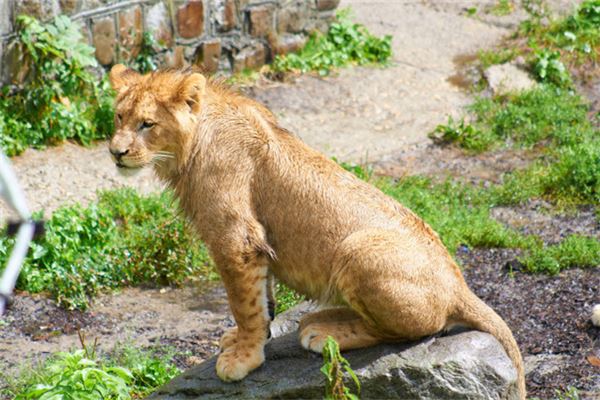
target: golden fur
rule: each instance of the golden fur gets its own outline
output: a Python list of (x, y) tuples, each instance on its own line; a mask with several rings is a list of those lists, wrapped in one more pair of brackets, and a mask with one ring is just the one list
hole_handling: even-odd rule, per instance
[(437, 333), (453, 325), (461, 324), (493, 334), (502, 344), (517, 368), (520, 397), (525, 398), (523, 367), (520, 352), (510, 330), (501, 318), (469, 290), (458, 268), (435, 232), (415, 214), (367, 183), (360, 180), (280, 127), (272, 113), (260, 104), (208, 81), (200, 74), (189, 71), (163, 71), (142, 76), (117, 64), (110, 73), (111, 82), (116, 91), (116, 130), (109, 147), (121, 168), (138, 168), (152, 164), (157, 174), (173, 188), (185, 213), (207, 245), (222, 277), (237, 327), (223, 335), (216, 373), (224, 380), (239, 380), (263, 363), (273, 298), (273, 276), (304, 295), (333, 307), (305, 317), (300, 326), (300, 341), (305, 348), (320, 352), (328, 335), (334, 336), (342, 349), (360, 348), (384, 341), (414, 340)]

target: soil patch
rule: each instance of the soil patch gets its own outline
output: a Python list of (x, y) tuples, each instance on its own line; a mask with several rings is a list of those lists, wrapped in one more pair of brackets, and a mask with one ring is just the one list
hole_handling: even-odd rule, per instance
[(518, 251), (506, 249), (479, 249), (474, 251), (462, 250), (457, 257), (464, 267), (465, 278), (475, 293), (500, 314), (511, 328), (524, 356), (528, 370), (527, 378), (528, 396), (553, 399), (556, 390), (565, 391), (571, 385), (582, 391), (583, 398), (596, 398), (600, 392), (600, 369), (589, 361), (594, 357), (600, 357), (600, 329), (591, 324), (590, 319), (592, 306), (599, 302), (600, 275), (596, 269), (571, 269), (554, 276), (526, 274), (514, 269)]

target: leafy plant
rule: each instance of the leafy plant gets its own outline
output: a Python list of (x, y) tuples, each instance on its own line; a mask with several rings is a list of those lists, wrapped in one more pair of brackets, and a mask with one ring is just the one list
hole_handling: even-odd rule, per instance
[(99, 399), (127, 399), (131, 398), (128, 392), (128, 385), (134, 379), (130, 371), (120, 367), (101, 367), (96, 360), (89, 359), (85, 355), (84, 350), (78, 350), (72, 353), (61, 352), (57, 354), (53, 360), (47, 364), (41, 380), (28, 386), (21, 392), (16, 395), (15, 400), (35, 399), (40, 400), (46, 400), (63, 398), (68, 399)]
[[(129, 285), (148, 283), (156, 285), (178, 285), (189, 279), (212, 279), (216, 276), (206, 250), (188, 230), (184, 221), (176, 216), (177, 212), (170, 194), (141, 196), (131, 189), (101, 192), (99, 201), (85, 208), (78, 205), (64, 207), (56, 210), (46, 225), (46, 234), (33, 244), (21, 272), (17, 287), (34, 293), (44, 291), (49, 291), (58, 303), (68, 308), (86, 309), (90, 301), (99, 291)], [(8, 250), (12, 245), (12, 239), (0, 238), (0, 265), (5, 265)]]
[(285, 285), (281, 283), (277, 283), (275, 295), (276, 299), (276, 308), (275, 313), (279, 314), (283, 312), (305, 300), (305, 297), (297, 293)]
[(470, 150), (481, 151), (489, 147), (493, 140), (490, 136), (485, 134), (474, 126), (465, 122), (464, 118), (457, 122), (450, 116), (447, 124), (440, 124), (428, 135), (436, 144), (443, 144), (456, 143), (460, 146)]
[(344, 383), (344, 371), (351, 377), (356, 387), (357, 393), (360, 394), (360, 383), (355, 373), (352, 369), (348, 361), (341, 355), (338, 343), (330, 336), (328, 336), (322, 351), (324, 362), (321, 372), (325, 375), (326, 379), (325, 396), (325, 400), (358, 400), (359, 398), (357, 394), (353, 394), (350, 390)]
[(491, 10), (491, 11), (494, 15), (503, 16), (511, 14), (514, 11), (515, 7), (514, 3), (510, 0), (497, 0), (495, 4), (493, 6)]
[(545, 49), (536, 53), (533, 65), (533, 69), (538, 79), (542, 82), (547, 82), (552, 83), (560, 87), (570, 87), (572, 83), (570, 75), (567, 69), (560, 59), (560, 53), (557, 51), (550, 51)]
[(97, 78), (90, 72), (90, 68), (97, 67), (93, 48), (83, 43), (79, 27), (65, 16), (58, 16), (50, 23), (42, 24), (34, 18), (24, 15), (17, 17), (17, 35), (15, 43), (22, 58), (22, 69), (25, 83), (20, 87), (15, 88), (5, 87), (0, 90), (0, 145), (8, 155), (16, 155), (28, 146), (39, 147), (69, 139), (74, 139), (84, 144), (88, 144), (97, 139), (106, 138), (113, 129), (112, 100), (111, 93), (106, 84), (98, 82)]
[(160, 51), (164, 50), (164, 46), (158, 43), (154, 37), (150, 32), (144, 32), (143, 34), (139, 53), (132, 62), (132, 67), (143, 74), (149, 72), (156, 70), (158, 67), (155, 61), (156, 56)]
[(143, 350), (129, 346), (118, 345), (113, 352), (100, 356), (86, 347), (80, 350), (56, 353), (50, 356), (47, 361), (36, 367), (28, 369), (15, 379), (8, 382), (8, 386), (0, 393), (16, 400), (49, 400), (53, 399), (94, 400), (143, 398), (180, 373), (179, 369), (170, 362), (166, 356), (156, 356), (155, 351)]
[(343, 10), (337, 13), (336, 19), (330, 26), (328, 32), (324, 35), (318, 32), (312, 34), (306, 44), (299, 52), (277, 57), (273, 61), (272, 70), (276, 72), (297, 71), (304, 73), (311, 71), (315, 71), (322, 75), (328, 75), (333, 69), (342, 67), (351, 64), (386, 64), (391, 56), (391, 36), (387, 35), (381, 38), (371, 35), (365, 26), (351, 21), (348, 10)]

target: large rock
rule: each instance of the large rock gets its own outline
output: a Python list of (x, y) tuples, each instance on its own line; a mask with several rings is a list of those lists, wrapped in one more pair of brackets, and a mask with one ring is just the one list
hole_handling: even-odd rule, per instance
[(484, 75), (487, 80), (492, 91), (496, 95), (501, 95), (509, 93), (532, 89), (537, 83), (529, 77), (528, 73), (524, 71), (515, 65), (510, 63), (504, 63), (506, 64), (493, 65), (484, 71)]
[[(472, 331), (441, 337), (433, 337), (411, 344), (387, 344), (343, 353), (358, 376), (362, 386), (361, 399), (518, 399), (516, 385), (516, 371), (499, 343), (489, 334)], [(322, 356), (306, 351), (300, 346), (296, 332), (284, 333), (290, 329), (295, 329), (302, 311), (294, 310), (283, 319), (279, 318), (274, 324), (274, 333), (284, 335), (274, 338), (266, 347), (266, 363), (239, 383), (222, 383), (215, 373), (216, 356), (182, 374), (150, 396), (153, 400), (214, 399), (271, 399), (275, 398), (316, 399), (323, 397), (325, 379), (320, 371)]]

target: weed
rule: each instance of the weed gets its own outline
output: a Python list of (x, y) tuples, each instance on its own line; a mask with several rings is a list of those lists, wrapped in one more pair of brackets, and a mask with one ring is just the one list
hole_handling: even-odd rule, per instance
[(370, 34), (366, 27), (360, 24), (351, 22), (348, 9), (338, 12), (336, 19), (331, 25), (326, 35), (316, 32), (312, 34), (306, 44), (299, 52), (277, 57), (273, 60), (272, 69), (276, 72), (298, 71), (303, 73), (311, 71), (315, 71), (322, 75), (328, 75), (333, 69), (342, 67), (351, 64), (386, 64), (391, 56), (391, 36), (386, 35), (381, 39)]
[(276, 309), (275, 311), (276, 315), (281, 313), (291, 308), (296, 305), (305, 300), (304, 296), (297, 293), (285, 285), (281, 283), (277, 283), (275, 295), (276, 299)]
[(428, 135), (435, 143), (443, 145), (453, 143), (455, 143), (464, 148), (475, 151), (482, 151), (488, 148), (493, 141), (493, 137), (479, 130), (474, 126), (465, 122), (464, 118), (457, 122), (450, 116), (447, 124), (440, 124)]
[(596, 238), (586, 237), (573, 234), (558, 244), (545, 247), (541, 247), (533, 248), (527, 255), (523, 256), (520, 260), (528, 271), (533, 272), (541, 272), (551, 274), (556, 274), (563, 269), (575, 267), (587, 267), (592, 268), (600, 265), (600, 242)]
[[(186, 228), (185, 222), (176, 216), (176, 209), (170, 194), (153, 195), (144, 197), (136, 194), (131, 188), (101, 193), (99, 201), (85, 208), (78, 205), (59, 208), (47, 223), (45, 236), (33, 243), (16, 287), (34, 293), (44, 291), (49, 291), (58, 303), (68, 308), (85, 309), (89, 303), (89, 298), (93, 297), (101, 290), (144, 283), (178, 285), (189, 279), (211, 279), (216, 277), (206, 250)], [(7, 249), (12, 245), (12, 240), (0, 238), (0, 265), (5, 265)]]
[(357, 376), (352, 369), (348, 361), (341, 355), (338, 343), (330, 336), (328, 336), (322, 351), (324, 362), (321, 372), (325, 375), (326, 379), (325, 396), (323, 397), (327, 400), (358, 400), (359, 398), (357, 394), (353, 394), (348, 387), (346, 387), (343, 380), (344, 376), (344, 371), (351, 377), (356, 387), (357, 393), (360, 394), (360, 383)]
[(579, 391), (576, 387), (570, 386), (569, 386), (566, 391), (562, 391), (558, 390), (555, 391), (556, 399), (559, 400), (580, 400), (581, 398)]
[(133, 61), (131, 67), (143, 74), (149, 72), (156, 70), (158, 67), (155, 61), (155, 57), (159, 52), (164, 50), (164, 46), (158, 43), (154, 37), (150, 32), (143, 32), (142, 40), (139, 52)]
[(559, 87), (568, 88), (572, 86), (572, 81), (569, 73), (565, 66), (560, 59), (560, 53), (557, 51), (550, 51), (545, 49), (535, 53), (535, 58), (533, 62), (533, 70), (539, 81), (547, 83), (552, 83)]
[(486, 69), (492, 65), (503, 64), (512, 60), (519, 54), (515, 49), (511, 48), (504, 48), (506, 49), (490, 50), (482, 50), (478, 52), (478, 58), (483, 69)]
[(509, 0), (497, 0), (491, 10), (491, 13), (498, 16), (505, 16), (510, 14), (514, 12), (515, 8), (513, 1)]
[(468, 109), (474, 116), (474, 122), (469, 125), (461, 121), (457, 123), (451, 118), (447, 125), (440, 125), (429, 135), (435, 139), (444, 143), (453, 142), (468, 150), (480, 152), (501, 144), (511, 144), (522, 147), (530, 147), (548, 139), (558, 145), (573, 145), (587, 140), (595, 135), (593, 127), (587, 117), (588, 106), (579, 95), (552, 85), (541, 85), (535, 89), (501, 97), (487, 98), (478, 98)]
[(99, 84), (95, 76), (89, 72), (89, 68), (97, 67), (93, 48), (83, 43), (79, 27), (65, 16), (58, 16), (50, 23), (42, 24), (34, 18), (22, 15), (17, 18), (18, 29), (16, 43), (23, 60), (22, 70), (27, 74), (24, 86), (19, 88), (4, 87), (0, 91), (0, 145), (9, 156), (20, 153), (28, 146), (41, 147), (68, 139), (74, 139), (84, 144), (89, 144), (94, 140), (106, 138), (113, 130), (112, 95), (105, 81)]
[[(571, 64), (579, 64), (596, 61), (600, 50), (600, 0), (586, 0), (582, 2), (572, 15), (556, 20), (551, 20), (547, 11), (544, 7), (541, 0), (537, 0), (535, 6), (533, 1), (526, 1), (527, 9), (531, 17), (521, 25), (519, 36), (526, 39), (529, 47), (535, 49), (543, 48), (553, 51), (557, 51)], [(550, 23), (542, 23), (543, 19), (550, 20)]]
[(129, 346), (118, 349), (111, 354), (101, 357), (84, 349), (53, 354), (47, 361), (36, 367), (27, 369), (16, 378), (7, 379), (8, 386), (2, 390), (0, 394), (17, 400), (36, 399), (89, 399), (89, 400), (142, 398), (181, 372), (165, 357), (157, 357), (153, 351), (144, 351)]

